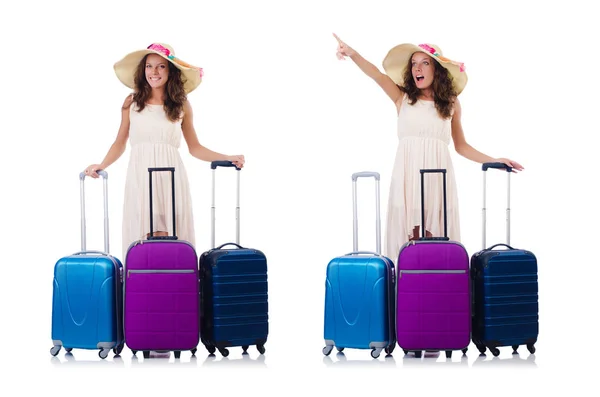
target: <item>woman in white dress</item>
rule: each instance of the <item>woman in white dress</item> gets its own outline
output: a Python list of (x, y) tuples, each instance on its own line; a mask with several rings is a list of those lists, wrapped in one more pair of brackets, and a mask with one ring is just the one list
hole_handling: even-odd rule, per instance
[[(194, 157), (207, 162), (223, 160), (232, 162), (241, 169), (245, 161), (243, 155), (229, 156), (212, 151), (199, 143), (193, 124), (193, 112), (187, 97), (202, 81), (202, 69), (184, 62), (175, 56), (173, 48), (166, 44), (155, 43), (142, 50), (132, 52), (114, 65), (115, 72), (120, 81), (135, 92), (127, 96), (122, 107), (122, 120), (116, 139), (101, 163), (88, 166), (84, 174), (98, 179), (97, 171), (106, 169), (123, 155), (128, 139), (131, 147), (124, 194), (122, 233), (122, 259), (125, 260), (129, 245), (134, 241), (147, 238), (150, 234), (149, 187), (148, 167), (175, 167), (176, 236), (195, 245), (194, 223), (191, 198), (187, 174), (179, 153), (179, 148), (182, 135), (186, 142), (190, 153)], [(153, 173), (153, 234), (157, 236), (173, 235), (172, 212), (171, 173)]]
[[(458, 97), (468, 82), (463, 63), (455, 62), (443, 56), (441, 50), (433, 44), (401, 44), (390, 50), (383, 62), (384, 74), (334, 34), (338, 42), (337, 55), (339, 59), (350, 57), (359, 68), (380, 86), (396, 106), (398, 117), (397, 125), (399, 141), (390, 185), (384, 255), (396, 263), (401, 247), (408, 241), (418, 239), (421, 235), (421, 208), (420, 169), (446, 169), (447, 187), (447, 207), (448, 237), (454, 241), (460, 241), (460, 229), (458, 199), (454, 172), (448, 147), (452, 139), (456, 153), (468, 159), (479, 163), (490, 162), (501, 162), (518, 171), (524, 170), (520, 164), (507, 158), (493, 158), (476, 150), (466, 141), (461, 124), (461, 107)], [(443, 193), (442, 176), (438, 174), (425, 175), (425, 233), (427, 237), (444, 235), (443, 210)]]

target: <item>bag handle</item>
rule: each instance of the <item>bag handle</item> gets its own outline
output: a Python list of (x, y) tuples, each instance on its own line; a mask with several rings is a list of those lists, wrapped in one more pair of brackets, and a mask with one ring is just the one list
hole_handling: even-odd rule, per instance
[[(147, 240), (177, 240), (178, 238), (176, 232), (176, 215), (175, 192), (175, 179), (174, 175), (175, 169), (174, 167), (156, 167), (152, 168), (148, 168), (149, 176), (149, 198), (150, 220), (150, 234)], [(152, 172), (170, 172), (171, 174), (172, 205), (173, 236), (153, 236), (153, 183)]]
[[(449, 239), (447, 231), (447, 200), (446, 177), (446, 169), (420, 169), (421, 179), (421, 235), (420, 240), (425, 240), (448, 241)], [(426, 237), (425, 216), (424, 184), (424, 175), (427, 173), (441, 173), (443, 176), (443, 208), (444, 230), (444, 237)]]
[(357, 204), (357, 178), (366, 178), (373, 177), (375, 180), (375, 192), (376, 196), (375, 200), (376, 208), (376, 253), (381, 254), (381, 233), (380, 210), (380, 175), (378, 172), (365, 171), (361, 172), (352, 173), (353, 193), (353, 251), (358, 252), (358, 218), (357, 211), (358, 213)]

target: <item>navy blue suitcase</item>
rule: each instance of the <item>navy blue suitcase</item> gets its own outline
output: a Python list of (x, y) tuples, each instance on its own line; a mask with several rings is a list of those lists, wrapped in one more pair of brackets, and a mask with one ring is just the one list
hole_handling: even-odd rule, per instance
[[(495, 357), (500, 353), (498, 347), (511, 346), (515, 353), (520, 345), (525, 345), (531, 354), (535, 353), (535, 345), (537, 341), (539, 329), (538, 286), (538, 272), (537, 259), (532, 252), (522, 249), (517, 249), (510, 246), (510, 175), (513, 169), (502, 163), (484, 163), (483, 168), (483, 249), (472, 256), (470, 273), (472, 282), (472, 341), (483, 355), (488, 348)], [(506, 244), (496, 244), (486, 249), (486, 173), (489, 168), (496, 169), (503, 169), (507, 171), (507, 207)], [(497, 250), (498, 246), (506, 249)]]
[(86, 239), (84, 173), (80, 173), (81, 229), (81, 251), (57, 260), (54, 270), (52, 309), (52, 323), (51, 336), (54, 344), (50, 351), (51, 355), (56, 356), (63, 346), (68, 353), (73, 349), (99, 349), (100, 358), (105, 359), (112, 348), (115, 355), (119, 355), (124, 347), (123, 325), (123, 289), (122, 278), (123, 266), (119, 259), (109, 254), (108, 202), (107, 197), (107, 171), (98, 171), (103, 179), (104, 203), (104, 251), (91, 251), (86, 249)]
[[(266, 256), (260, 250), (242, 247), (239, 243), (239, 205), (240, 191), (239, 187), (240, 169), (228, 161), (216, 161), (211, 163), (212, 175), (211, 240), (211, 249), (203, 253), (199, 258), (200, 273), (201, 321), (201, 341), (211, 355), (218, 349), (222, 356), (226, 357), (230, 354), (226, 347), (241, 346), (245, 354), (249, 346), (255, 345), (260, 354), (264, 354), (269, 330), (268, 317), (268, 284)], [(237, 172), (236, 239), (236, 243), (228, 243), (215, 247), (215, 175), (217, 167), (235, 167)], [(236, 248), (225, 249), (229, 244)]]
[[(353, 231), (353, 252), (333, 259), (328, 264), (326, 273), (324, 319), (324, 332), (325, 346), (322, 353), (328, 357), (334, 346), (341, 352), (344, 348), (371, 349), (372, 358), (378, 358), (383, 349), (390, 356), (396, 346), (395, 317), (395, 264), (388, 258), (380, 254), (381, 249), (379, 181), (381, 176), (375, 172), (360, 172), (352, 175), (353, 189), (353, 210), (354, 214)], [(357, 195), (356, 184), (359, 177), (374, 177), (376, 194), (376, 252), (358, 251), (357, 208)]]

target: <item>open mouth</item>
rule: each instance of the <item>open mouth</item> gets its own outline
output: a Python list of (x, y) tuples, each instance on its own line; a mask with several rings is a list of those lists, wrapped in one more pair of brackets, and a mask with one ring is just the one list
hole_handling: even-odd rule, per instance
[(424, 78), (424, 76), (420, 75), (416, 75), (418, 76), (415, 76), (416, 81), (418, 82), (423, 80)]

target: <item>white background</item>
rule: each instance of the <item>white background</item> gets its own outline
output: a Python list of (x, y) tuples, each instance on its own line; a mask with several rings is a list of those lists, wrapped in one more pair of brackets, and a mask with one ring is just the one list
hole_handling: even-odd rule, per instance
[[(342, 391), (354, 395), (418, 392), (427, 395), (475, 392), (495, 395), (555, 389), (573, 391), (592, 380), (582, 374), (596, 362), (598, 260), (595, 256), (598, 194), (596, 170), (597, 146), (597, 30), (591, 9), (585, 1), (510, 1), (469, 3), (465, 1), (390, 2), (318, 1), (172, 1), (84, 2), (11, 2), (2, 11), (2, 118), (3, 224), (8, 235), (3, 240), (2, 332), (5, 379), (26, 388), (72, 395), (138, 391), (166, 393), (276, 395), (290, 391)], [(79, 249), (80, 225), (78, 173), (91, 163), (100, 162), (117, 134), (122, 101), (130, 91), (114, 76), (113, 64), (127, 53), (156, 41), (169, 43), (183, 60), (205, 68), (204, 82), (189, 98), (194, 108), (196, 129), (201, 143), (225, 154), (245, 154), (247, 162), (242, 174), (241, 244), (264, 251), (269, 265), (270, 333), (263, 362), (252, 347), (249, 361), (241, 361), (241, 349), (232, 349), (228, 359), (210, 359), (202, 347), (193, 361), (183, 352), (181, 362), (159, 360), (134, 362), (127, 348), (120, 359), (101, 361), (94, 351), (74, 351), (74, 362), (65, 359), (63, 350), (55, 360), (49, 355), (53, 263)], [(519, 160), (526, 170), (512, 177), (512, 246), (533, 251), (539, 260), (540, 332), (535, 361), (523, 347), (520, 357), (512, 358), (508, 347), (498, 359), (480, 358), (472, 344), (467, 358), (404, 358), (399, 348), (392, 359), (371, 360), (368, 350), (347, 351), (347, 363), (334, 356), (322, 358), (325, 268), (329, 260), (352, 250), (351, 173), (366, 170), (381, 172), (381, 221), (385, 226), (388, 188), (397, 141), (395, 108), (387, 96), (350, 61), (336, 60), (334, 32), (378, 67), (389, 49), (402, 42), (434, 42), (451, 58), (465, 62), (470, 80), (461, 98), (466, 141), (488, 155)], [(462, 240), (470, 255), (481, 248), (481, 166), (456, 155), (451, 146), (459, 190)], [(184, 143), (180, 149), (192, 186), (198, 254), (210, 248), (210, 167), (190, 156)], [(111, 253), (121, 256), (121, 215), (128, 150), (108, 171)], [(230, 169), (218, 169), (217, 245), (234, 239), (235, 173)], [(505, 174), (491, 171), (488, 180), (488, 245), (504, 241)], [(102, 249), (101, 182), (87, 180), (88, 248)], [(360, 249), (374, 249), (373, 182), (360, 180)]]

